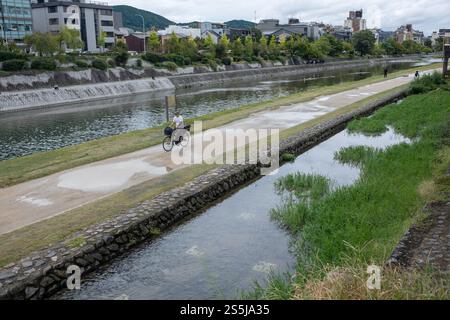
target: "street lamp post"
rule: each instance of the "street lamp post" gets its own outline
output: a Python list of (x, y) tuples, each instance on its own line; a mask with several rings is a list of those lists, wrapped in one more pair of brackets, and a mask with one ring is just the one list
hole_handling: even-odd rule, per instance
[(141, 17), (143, 26), (143, 35), (144, 51), (144, 55), (147, 52), (146, 47), (146, 38), (145, 21), (144, 16), (139, 14), (137, 14), (135, 15)]

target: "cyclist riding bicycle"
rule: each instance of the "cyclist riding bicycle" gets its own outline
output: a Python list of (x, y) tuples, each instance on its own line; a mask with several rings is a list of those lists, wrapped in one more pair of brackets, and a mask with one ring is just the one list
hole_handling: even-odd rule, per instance
[(172, 122), (174, 130), (173, 134), (174, 136), (174, 140), (177, 145), (180, 143), (185, 132), (184, 120), (179, 111), (176, 111), (175, 116), (173, 119), (173, 122)]

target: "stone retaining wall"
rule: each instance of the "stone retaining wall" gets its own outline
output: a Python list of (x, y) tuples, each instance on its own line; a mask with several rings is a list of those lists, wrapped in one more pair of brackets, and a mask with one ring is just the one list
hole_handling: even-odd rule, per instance
[[(152, 68), (136, 69), (130, 68), (126, 69), (121, 67), (111, 68), (105, 71), (94, 69), (89, 69), (77, 71), (48, 71), (44, 72), (28, 71), (7, 76), (0, 77), (0, 92), (5, 91), (9, 92), (14, 91), (31, 90), (49, 88), (92, 84), (116, 82), (134, 80), (156, 77), (166, 77), (171, 76), (179, 87), (184, 87), (194, 81), (200, 82), (195, 86), (204, 86), (208, 81), (213, 81), (212, 84), (222, 83), (228, 79), (228, 81), (244, 76), (251, 80), (252, 74), (261, 77), (270, 74), (297, 74), (297, 70), (309, 70), (309, 72), (317, 72), (322, 69), (326, 71), (327, 67), (339, 65), (346, 66), (368, 66), (387, 62), (404, 61), (406, 58), (384, 58), (380, 59), (363, 59), (343, 60), (328, 62), (322, 65), (297, 65), (289, 64), (285, 66), (281, 65), (275, 65), (271, 63), (257, 64), (242, 63), (229, 66), (222, 66), (215, 72), (209, 67), (201, 66), (178, 68), (176, 72), (163, 69)], [(420, 58), (420, 56), (415, 55), (406, 57), (408, 59)]]
[(356, 68), (363, 68), (384, 65), (390, 63), (394, 63), (400, 59), (397, 58), (387, 58), (383, 59), (357, 60), (329, 62), (324, 64), (313, 64), (295, 65), (275, 67), (264, 67), (241, 70), (228, 71), (222, 72), (213, 72), (196, 74), (180, 75), (172, 76), (168, 77), (177, 88), (197, 88), (211, 86), (221, 85), (236, 81), (247, 81), (260, 80), (290, 76), (303, 76), (338, 70), (342, 70)]
[[(81, 269), (83, 276), (142, 242), (152, 238), (178, 221), (211, 205), (218, 200), (247, 183), (259, 177), (261, 169), (256, 165), (239, 165), (235, 166), (225, 166), (211, 171), (197, 178), (183, 186), (162, 194), (131, 209), (126, 213), (111, 220), (97, 225), (73, 235), (70, 240), (54, 245), (47, 249), (36, 252), (18, 262), (0, 269), (0, 299), (43, 299), (50, 296), (66, 286), (67, 275), (66, 270), (71, 265), (78, 265)], [(375, 102), (304, 131), (282, 142), (280, 148), (280, 155), (287, 152), (299, 155), (345, 128), (346, 124), (354, 118), (369, 115), (378, 108), (402, 98), (407, 92), (403, 90)]]

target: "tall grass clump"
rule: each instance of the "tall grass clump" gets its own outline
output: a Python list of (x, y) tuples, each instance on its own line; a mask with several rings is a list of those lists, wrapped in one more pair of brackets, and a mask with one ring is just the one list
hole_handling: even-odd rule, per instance
[(434, 73), (422, 76), (418, 79), (414, 80), (410, 87), (411, 93), (415, 94), (419, 94), (429, 92), (438, 88), (447, 89), (450, 89), (445, 79), (443, 79), (442, 74), (436, 71)]
[[(331, 189), (327, 178), (314, 175), (293, 174), (280, 179), (276, 184), (277, 191), (291, 193), (285, 204), (272, 210), (272, 217), (291, 231), (294, 240), (301, 244), (297, 246), (298, 263), (295, 284), (299, 290), (294, 290), (293, 298), (340, 298), (344, 299), (363, 298), (427, 298), (426, 293), (418, 281), (428, 281), (430, 296), (442, 297), (445, 293), (439, 288), (440, 282), (434, 282), (425, 274), (419, 274), (411, 281), (404, 275), (397, 287), (391, 284), (387, 292), (373, 297), (362, 292), (363, 284), (358, 279), (370, 262), (382, 265), (410, 225), (420, 217), (420, 212), (427, 200), (420, 191), (423, 182), (444, 174), (450, 164), (450, 92), (440, 89), (424, 94), (410, 96), (400, 104), (391, 105), (378, 111), (369, 119), (353, 121), (354, 131), (363, 132), (375, 122), (377, 126), (391, 126), (398, 133), (414, 139), (411, 144), (399, 144), (383, 150), (377, 150), (365, 147), (349, 147), (338, 152), (335, 157), (341, 161), (361, 167), (361, 176), (354, 185)], [(355, 248), (361, 248), (354, 259), (349, 264), (349, 256), (355, 255)], [(391, 280), (399, 275), (394, 271), (388, 271)]]

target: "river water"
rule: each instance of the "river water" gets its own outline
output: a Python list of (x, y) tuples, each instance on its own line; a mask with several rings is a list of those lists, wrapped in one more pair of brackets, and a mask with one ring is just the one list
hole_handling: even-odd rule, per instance
[[(93, 103), (85, 103), (56, 108), (25, 111), (18, 113), (0, 114), (0, 161), (23, 156), (38, 152), (51, 150), (100, 138), (156, 126), (164, 122), (164, 97), (157, 97), (143, 94), (124, 98), (104, 100)], [(186, 119), (187, 118), (233, 108), (247, 104), (304, 91), (313, 86), (324, 86), (347, 81), (362, 79), (382, 72), (382, 67), (376, 67), (342, 71), (324, 74), (317, 74), (312, 76), (279, 78), (271, 81), (260, 81), (237, 83), (228, 86), (216, 87), (193, 91), (180, 90), (176, 92), (179, 108)], [(415, 64), (430, 64), (433, 60), (396, 63), (389, 66), (392, 71), (410, 67)]]
[(270, 210), (280, 205), (283, 198), (275, 192), (274, 182), (279, 178), (295, 172), (320, 174), (329, 177), (333, 182), (334, 187), (352, 185), (360, 176), (360, 168), (342, 164), (334, 159), (334, 153), (343, 147), (363, 145), (381, 149), (401, 143), (411, 143), (408, 139), (396, 134), (391, 130), (377, 137), (349, 134), (343, 131), (300, 156), (292, 163), (282, 166), (276, 175), (266, 176), (241, 189), (224, 200), (203, 212), (177, 225), (157, 239), (143, 244), (124, 256), (103, 267), (82, 280), (81, 290), (60, 292), (54, 299), (221, 299), (238, 298), (243, 291), (252, 290), (255, 281), (263, 285), (271, 272), (279, 274), (294, 271), (296, 257), (290, 245), (290, 235), (270, 219)]

